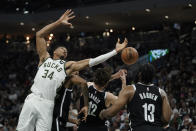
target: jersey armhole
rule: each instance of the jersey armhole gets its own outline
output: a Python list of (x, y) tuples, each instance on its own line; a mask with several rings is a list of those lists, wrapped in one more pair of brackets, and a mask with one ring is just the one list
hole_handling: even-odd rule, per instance
[(50, 58), (52, 57), (49, 57), (45, 58), (45, 59), (39, 66), (38, 64), (38, 68), (42, 66), (44, 62), (45, 62)]
[(67, 76), (66, 69), (66, 60), (64, 63), (64, 71), (66, 76)]
[(107, 96), (107, 92), (105, 92), (104, 100), (106, 100)]
[(87, 82), (87, 86), (88, 88), (93, 85), (95, 84), (92, 82)]
[(163, 97), (163, 95), (162, 95), (164, 91), (163, 89), (159, 88), (159, 92), (161, 97)]
[(159, 87), (159, 92), (161, 95), (161, 89)]
[(134, 91), (136, 91), (136, 87), (133, 83), (131, 86), (133, 86)]

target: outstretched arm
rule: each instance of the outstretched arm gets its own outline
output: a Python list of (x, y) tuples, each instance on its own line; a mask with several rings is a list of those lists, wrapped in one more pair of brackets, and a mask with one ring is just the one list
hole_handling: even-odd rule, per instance
[(105, 119), (104, 118), (108, 119), (114, 116), (128, 103), (132, 97), (133, 92), (131, 91), (133, 91), (133, 87), (131, 86), (126, 86), (128, 87), (124, 88), (121, 90), (117, 100), (115, 102), (111, 107), (105, 110), (102, 110), (99, 115), (101, 119)]
[(123, 74), (124, 72), (125, 78), (127, 74), (127, 70), (125, 69), (120, 69), (120, 70), (112, 75), (111, 76), (110, 81), (114, 81), (113, 80), (121, 78), (121, 77)]
[(53, 23), (50, 24), (46, 26), (36, 33), (36, 48), (40, 59), (39, 66), (45, 59), (45, 58), (49, 57), (49, 53), (47, 51), (46, 41), (45, 37), (53, 30), (57, 27), (62, 24), (69, 26), (72, 26), (70, 25), (72, 24), (67, 21), (70, 20), (74, 18), (76, 16), (72, 16), (73, 14), (74, 13), (70, 10), (67, 10), (58, 20)]
[(71, 67), (69, 62), (66, 63), (66, 67), (69, 67), (70, 66), (70, 68), (66, 70), (66, 72), (68, 75), (72, 73), (70, 72), (79, 71), (89, 66), (90, 67), (92, 67), (99, 64), (104, 62), (115, 55), (119, 52), (121, 51), (127, 46), (128, 42), (126, 38), (125, 38), (124, 42), (121, 45), (120, 40), (119, 38), (118, 41), (117, 41), (115, 50), (112, 51), (103, 55), (99, 56), (95, 58), (87, 59), (79, 61), (73, 64), (72, 63)]
[[(127, 70), (123, 69), (120, 69), (117, 73), (113, 74), (111, 78), (112, 80), (116, 79), (121, 78), (122, 84), (122, 88), (125, 88), (126, 86), (126, 80)], [(109, 92), (106, 92), (106, 107), (110, 107), (109, 106), (114, 104), (118, 98), (118, 96), (116, 96)]]

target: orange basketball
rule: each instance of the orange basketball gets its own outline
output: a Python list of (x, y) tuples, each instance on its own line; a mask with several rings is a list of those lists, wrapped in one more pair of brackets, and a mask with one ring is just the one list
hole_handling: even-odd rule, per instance
[(137, 50), (135, 48), (131, 47), (128, 47), (124, 49), (123, 50), (121, 54), (121, 58), (124, 63), (128, 65), (130, 65), (136, 63), (137, 60), (139, 56)]

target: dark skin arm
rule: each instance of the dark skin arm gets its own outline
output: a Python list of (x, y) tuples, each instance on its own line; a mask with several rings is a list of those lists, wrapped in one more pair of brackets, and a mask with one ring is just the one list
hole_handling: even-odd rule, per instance
[(70, 82), (66, 82), (65, 87), (66, 88), (68, 88), (72, 85), (77, 85), (81, 87), (82, 89), (82, 91), (84, 99), (84, 106), (81, 110), (80, 113), (83, 112), (85, 116), (84, 116), (83, 120), (85, 120), (87, 116), (88, 110), (88, 89), (86, 80), (85, 80), (79, 76), (77, 75), (72, 75), (69, 81)]
[(116, 79), (119, 79), (121, 77), (122, 73), (124, 73), (126, 77), (127, 73), (127, 70), (125, 69), (120, 69), (119, 71), (112, 75), (111, 76), (110, 81), (112, 81)]
[[(123, 89), (125, 85), (126, 87), (126, 80), (127, 70), (123, 69), (120, 69), (118, 72), (112, 75), (110, 81), (114, 80), (115, 79), (121, 78), (122, 83), (122, 87)], [(109, 106), (114, 104), (118, 98), (118, 96), (116, 96), (109, 92), (105, 92), (107, 93), (106, 102), (105, 100), (106, 106), (106, 107), (110, 107)]]
[(84, 102), (85, 106), (88, 106), (88, 91), (87, 84), (86, 80), (85, 80), (79, 76), (77, 75), (73, 75), (71, 79), (72, 83), (76, 85), (78, 85), (82, 88), (82, 92), (84, 96)]
[(134, 94), (134, 90), (132, 86), (127, 86), (127, 87), (122, 89), (119, 94), (118, 98), (114, 104), (109, 108), (105, 110), (103, 110), (101, 111), (99, 116), (100, 116), (101, 119), (105, 119), (104, 118), (108, 119), (116, 115), (129, 101), (131, 101), (132, 98)]
[(72, 26), (70, 25), (72, 24), (67, 21), (70, 20), (74, 18), (76, 16), (72, 16), (73, 14), (74, 13), (70, 10), (67, 10), (58, 20), (46, 26), (40, 30), (41, 31), (36, 32), (36, 49), (40, 59), (39, 65), (43, 63), (43, 62), (46, 58), (50, 57), (49, 52), (48, 54), (46, 43), (46, 39), (45, 39), (50, 32), (51, 34), (51, 30), (52, 31), (57, 27), (62, 24), (66, 25), (67, 26)]
[[(89, 67), (89, 63), (90, 59), (83, 59), (85, 60), (78, 61), (74, 63), (72, 62), (67, 62), (65, 66), (66, 66), (67, 70), (66, 69), (66, 74), (70, 75), (72, 72), (77, 71), (83, 70), (84, 68)], [(128, 42), (126, 38), (125, 39), (123, 43), (120, 43), (120, 39), (117, 40), (119, 41), (117, 41), (115, 50), (118, 52), (122, 51), (126, 46), (127, 46)]]

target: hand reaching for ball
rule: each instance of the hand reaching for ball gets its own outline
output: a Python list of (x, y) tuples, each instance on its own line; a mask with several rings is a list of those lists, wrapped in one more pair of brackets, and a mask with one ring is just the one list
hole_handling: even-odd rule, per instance
[(118, 38), (116, 45), (116, 51), (119, 52), (121, 51), (127, 46), (128, 42), (127, 38), (125, 38), (123, 43), (120, 43), (120, 38)]

